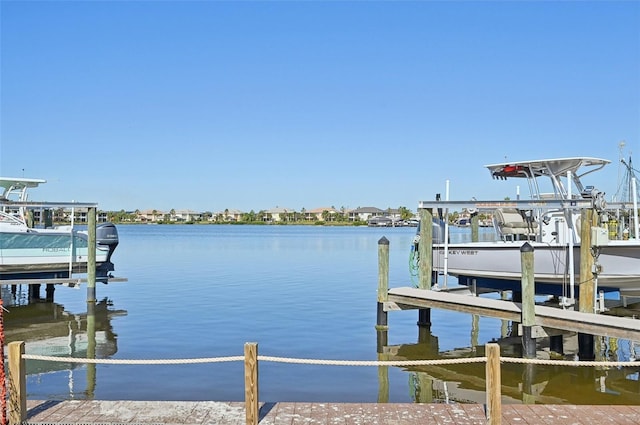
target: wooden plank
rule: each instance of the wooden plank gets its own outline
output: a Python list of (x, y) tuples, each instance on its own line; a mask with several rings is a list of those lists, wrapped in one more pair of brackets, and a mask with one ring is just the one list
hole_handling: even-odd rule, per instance
[[(242, 402), (221, 402), (203, 401), (197, 402), (175, 401), (108, 401), (72, 400), (51, 403), (50, 408), (44, 403), (40, 409), (35, 409), (27, 419), (29, 424), (112, 423), (164, 424), (171, 423), (185, 423), (200, 424), (215, 423), (221, 425), (243, 425), (244, 408)], [(446, 423), (452, 425), (486, 424), (483, 405), (475, 404), (462, 405), (456, 404), (404, 403), (330, 403), (276, 402), (259, 422), (264, 425), (327, 424), (353, 424), (386, 423), (405, 424), (428, 423)], [(546, 409), (533, 408), (529, 405), (504, 404), (500, 418), (502, 424), (590, 424), (609, 417), (617, 424), (640, 424), (640, 410), (639, 406), (545, 405)], [(91, 422), (90, 412), (107, 412), (107, 415), (97, 416), (95, 422)], [(189, 412), (206, 411), (208, 415), (199, 414), (184, 418)]]
[[(519, 322), (521, 318), (521, 304), (508, 301), (454, 294), (442, 291), (436, 291), (407, 287), (389, 289), (389, 302), (402, 306), (412, 306), (416, 308), (438, 308)], [(536, 325), (565, 330), (627, 339), (640, 339), (640, 320), (631, 318), (589, 313), (535, 305)]]

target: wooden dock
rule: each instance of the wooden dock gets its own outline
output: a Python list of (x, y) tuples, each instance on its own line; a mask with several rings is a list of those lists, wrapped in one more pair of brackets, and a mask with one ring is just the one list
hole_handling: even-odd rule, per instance
[[(438, 308), (519, 322), (522, 314), (522, 304), (504, 300), (492, 299), (470, 295), (462, 295), (454, 292), (427, 290), (408, 287), (401, 287), (388, 289), (388, 299), (384, 304), (385, 311), (426, 308)], [(581, 332), (625, 339), (640, 340), (640, 320), (624, 317), (620, 317), (602, 314), (594, 314), (558, 308), (535, 305), (535, 321), (538, 326), (577, 332)]]
[[(60, 401), (37, 401), (29, 400), (27, 404), (29, 411), (26, 423), (31, 424), (117, 424), (198, 424), (245, 425), (245, 404), (240, 402), (186, 401), (102, 401), (82, 400)], [(278, 402), (274, 403), (261, 403), (259, 423), (265, 425), (367, 424), (412, 425), (417, 423), (462, 425), (487, 424), (484, 406), (479, 404), (426, 404), (404, 403), (324, 403)], [(559, 425), (570, 424), (633, 425), (640, 423), (640, 406), (630, 406), (520, 405), (512, 404), (502, 406), (501, 425), (516, 425), (550, 424)]]

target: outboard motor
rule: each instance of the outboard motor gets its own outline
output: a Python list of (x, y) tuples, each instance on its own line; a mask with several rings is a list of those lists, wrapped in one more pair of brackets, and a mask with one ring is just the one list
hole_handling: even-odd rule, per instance
[(107, 258), (107, 262), (111, 262), (111, 257), (113, 253), (119, 242), (118, 233), (116, 227), (113, 223), (107, 222), (99, 224), (96, 228), (96, 243), (99, 245), (105, 245), (109, 247)]

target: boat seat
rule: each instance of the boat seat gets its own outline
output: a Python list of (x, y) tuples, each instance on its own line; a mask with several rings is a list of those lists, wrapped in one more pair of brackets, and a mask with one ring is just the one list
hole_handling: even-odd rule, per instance
[(538, 223), (529, 218), (524, 216), (518, 209), (502, 208), (494, 211), (494, 220), (501, 239), (508, 240), (530, 239), (535, 238), (538, 225)]

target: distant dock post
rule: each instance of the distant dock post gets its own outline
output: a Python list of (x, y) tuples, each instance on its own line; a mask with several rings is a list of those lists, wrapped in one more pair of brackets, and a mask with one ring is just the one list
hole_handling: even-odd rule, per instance
[[(593, 274), (594, 259), (591, 253), (592, 242), (591, 237), (591, 228), (596, 224), (597, 216), (593, 209), (584, 209), (581, 213), (581, 221), (580, 236), (581, 240), (580, 251), (580, 259), (579, 312), (595, 313), (595, 284)], [(578, 355), (580, 360), (591, 361), (595, 359), (594, 346), (594, 336), (582, 333), (578, 333)]]
[(378, 352), (381, 352), (382, 348), (387, 345), (388, 318), (388, 314), (385, 310), (385, 304), (388, 300), (389, 280), (389, 240), (384, 236), (378, 240), (378, 280), (377, 303), (377, 321), (376, 325)]
[(96, 302), (96, 207), (88, 207), (88, 246), (87, 269), (87, 302)]
[(471, 214), (471, 241), (474, 242), (478, 242), (479, 240), (479, 216), (477, 212), (475, 212)]
[(534, 270), (534, 247), (527, 242), (525, 242), (520, 249), (521, 255), (521, 267), (522, 271), (521, 282), (522, 295), (521, 312), (522, 335), (523, 355), (524, 358), (535, 358), (536, 354), (536, 345), (535, 338), (532, 338), (532, 328), (535, 324), (535, 293)]
[[(433, 216), (432, 209), (428, 208), (419, 209), (420, 224), (418, 252), (419, 256), (419, 289), (431, 289), (432, 285), (433, 262), (433, 247), (432, 243), (433, 239)], [(418, 309), (418, 326), (431, 326), (431, 309)]]

